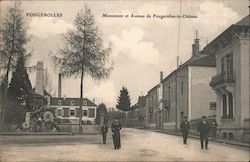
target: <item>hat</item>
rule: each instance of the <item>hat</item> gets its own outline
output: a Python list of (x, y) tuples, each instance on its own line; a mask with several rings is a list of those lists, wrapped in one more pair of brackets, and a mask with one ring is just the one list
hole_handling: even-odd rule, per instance
[(184, 116), (184, 118), (187, 118), (187, 116)]
[(206, 119), (206, 116), (202, 116), (202, 119)]

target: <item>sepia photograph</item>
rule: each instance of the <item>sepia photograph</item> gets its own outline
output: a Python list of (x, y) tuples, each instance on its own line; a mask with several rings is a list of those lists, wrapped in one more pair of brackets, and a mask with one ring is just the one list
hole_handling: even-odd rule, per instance
[(250, 0), (85, 0), (0, 0), (0, 162), (68, 162), (99, 161), (122, 162), (159, 161), (221, 162), (225, 161), (250, 162)]

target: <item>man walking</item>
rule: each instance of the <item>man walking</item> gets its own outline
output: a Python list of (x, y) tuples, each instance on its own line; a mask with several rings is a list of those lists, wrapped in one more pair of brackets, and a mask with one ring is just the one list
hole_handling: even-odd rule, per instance
[(103, 125), (101, 129), (102, 133), (103, 140), (103, 144), (106, 144), (106, 137), (108, 130), (107, 126), (105, 125)]
[(214, 141), (216, 138), (217, 129), (218, 125), (217, 122), (213, 116), (211, 123), (211, 131), (213, 139)]
[(119, 122), (117, 117), (116, 116), (115, 120), (111, 125), (112, 136), (113, 136), (114, 149), (119, 149), (121, 147), (120, 138), (121, 123)]
[(190, 125), (188, 121), (187, 120), (187, 116), (184, 117), (184, 122), (183, 120), (180, 126), (181, 132), (182, 132), (183, 140), (183, 144), (187, 144), (187, 139), (190, 127)]
[(206, 117), (204, 116), (203, 116), (198, 126), (198, 127), (197, 131), (200, 137), (201, 147), (202, 150), (204, 147), (204, 140), (205, 142), (205, 149), (208, 149), (208, 138), (210, 131), (210, 127)]

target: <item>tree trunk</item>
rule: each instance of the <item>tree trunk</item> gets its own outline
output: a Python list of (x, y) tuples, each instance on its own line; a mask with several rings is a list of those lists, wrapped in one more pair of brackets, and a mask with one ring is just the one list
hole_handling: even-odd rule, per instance
[(79, 121), (79, 134), (82, 134), (82, 110), (83, 96), (83, 78), (84, 74), (83, 63), (82, 64), (82, 69), (81, 76), (80, 91), (80, 105), (79, 112), (80, 110)]

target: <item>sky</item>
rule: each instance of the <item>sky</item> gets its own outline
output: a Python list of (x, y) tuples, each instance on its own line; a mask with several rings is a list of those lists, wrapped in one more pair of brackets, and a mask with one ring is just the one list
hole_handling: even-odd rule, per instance
[[(47, 70), (49, 77), (50, 92), (53, 96), (57, 96), (58, 75), (58, 71), (54, 66), (51, 57), (58, 49), (63, 47), (63, 35), (70, 30), (74, 30), (74, 26), (73, 22), (77, 13), (84, 9), (85, 4), (89, 7), (94, 15), (96, 24), (101, 32), (104, 43), (112, 43), (112, 51), (110, 54), (110, 59), (114, 64), (114, 68), (109, 78), (105, 80), (98, 81), (94, 80), (87, 75), (84, 79), (84, 97), (95, 100), (97, 104), (103, 102), (109, 107), (115, 107), (120, 91), (123, 85), (128, 89), (131, 99), (132, 104), (136, 103), (139, 95), (146, 95), (148, 91), (160, 82), (160, 71), (163, 71), (165, 77), (176, 69), (176, 57), (180, 56), (180, 63), (187, 61), (191, 56), (192, 45), (196, 35), (196, 29), (200, 40), (201, 49), (232, 24), (237, 22), (249, 13), (249, 0), (182, 0), (180, 6), (180, 1), (176, 0), (168, 0), (152, 1), (148, 0), (128, 1), (112, 1), (104, 0), (86, 1), (71, 0), (45, 1), (44, 0), (38, 1), (22, 1), (21, 7), (22, 7), (27, 29), (27, 34), (30, 40), (26, 48), (33, 53), (29, 61), (29, 66), (34, 66), (39, 61), (43, 61), (45, 70)], [(62, 79), (62, 94), (66, 97), (80, 97), (80, 79), (72, 77)], [(27, 13), (60, 13), (63, 17), (33, 17), (27, 16)], [(0, 1), (1, 11), (1, 21), (3, 20), (7, 7), (13, 5), (13, 1), (5, 1)], [(179, 15), (181, 10), (181, 15), (188, 15), (193, 18), (165, 18), (153, 17), (153, 15)], [(103, 17), (103, 14), (116, 15), (129, 15), (125, 18)], [(33, 87), (35, 87), (35, 72), (30, 72), (29, 75)], [(136, 15), (145, 15), (145, 18), (131, 17), (131, 14)], [(178, 32), (179, 34), (179, 49), (178, 46)], [(152, 16), (147, 18), (147, 14)]]

